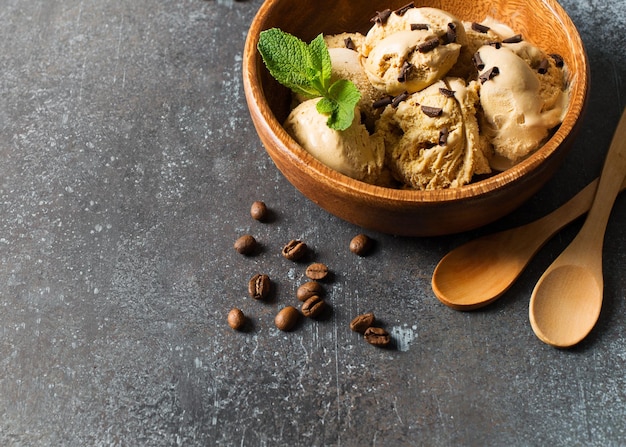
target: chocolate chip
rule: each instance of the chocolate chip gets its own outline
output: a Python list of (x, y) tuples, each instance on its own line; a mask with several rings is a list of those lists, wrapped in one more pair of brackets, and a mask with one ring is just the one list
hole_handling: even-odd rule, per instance
[(392, 12), (390, 9), (386, 9), (382, 11), (377, 11), (375, 16), (370, 19), (370, 21), (381, 26), (385, 24)]
[(439, 45), (439, 40), (436, 36), (418, 45), (417, 48), (420, 53), (426, 53), (431, 51)]
[(398, 79), (399, 82), (406, 82), (408, 78), (408, 75), (411, 70), (413, 66), (412, 64), (405, 60), (400, 70), (400, 73), (397, 79)]
[(397, 108), (400, 103), (408, 98), (409, 95), (408, 92), (404, 92), (394, 97), (391, 104), (393, 106), (391, 107)]
[(480, 79), (481, 84), (486, 82), (499, 74), (499, 68), (494, 66), (479, 76), (479, 81)]
[(445, 127), (441, 129), (439, 135), (439, 145), (441, 146), (445, 146), (447, 142), (449, 131), (447, 127)]
[(489, 27), (476, 22), (472, 22), (471, 27), (471, 29), (480, 33), (487, 33), (490, 29)]
[(445, 44), (447, 44), (456, 42), (457, 37), (456, 24), (452, 23), (448, 23), (445, 39)]
[(385, 107), (388, 105), (392, 104), (393, 100), (393, 96), (386, 96), (384, 97), (379, 99), (375, 101), (374, 102), (372, 107), (376, 109)]
[(410, 2), (410, 3), (394, 11), (398, 16), (402, 16), (410, 9), (415, 7), (414, 2)]
[(479, 52), (476, 52), (473, 57), (472, 59), (475, 66), (478, 71), (482, 71), (484, 69), (485, 65), (480, 56)]
[(427, 30), (429, 29), (429, 25), (428, 24), (414, 23), (415, 24), (411, 24), (410, 27), (411, 31), (422, 30)]
[(421, 109), (424, 114), (432, 118), (439, 116), (443, 113), (441, 108), (422, 105), (421, 104)]
[(560, 68), (562, 68), (564, 65), (564, 61), (562, 57), (558, 54), (552, 53), (554, 54), (550, 54), (550, 58), (551, 56), (555, 62), (555, 65)]
[(518, 34), (502, 40), (503, 43), (511, 44), (514, 43), (518, 43), (522, 41), (522, 35), (520, 34)]
[(543, 74), (547, 73), (547, 72), (549, 68), (549, 62), (548, 60), (544, 58), (540, 63), (537, 69), (538, 73)]
[(353, 41), (350, 37), (346, 37), (344, 40), (344, 43), (346, 48), (351, 50), (356, 51), (356, 47)]
[(440, 93), (447, 97), (451, 98), (454, 97), (455, 91), (444, 88), (439, 88)]
[(491, 41), (487, 43), (487, 45), (495, 47), (496, 49), (500, 49), (502, 47), (502, 43), (497, 41)]

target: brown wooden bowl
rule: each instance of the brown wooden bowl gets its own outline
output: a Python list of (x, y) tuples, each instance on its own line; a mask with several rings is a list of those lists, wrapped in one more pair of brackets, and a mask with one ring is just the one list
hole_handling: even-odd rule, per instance
[(452, 13), (461, 20), (481, 21), (488, 15), (508, 25), (526, 39), (550, 53), (559, 53), (564, 59), (569, 69), (571, 95), (569, 108), (561, 125), (547, 142), (531, 156), (511, 169), (488, 178), (462, 187), (431, 191), (403, 190), (373, 186), (345, 176), (329, 168), (314, 158), (288, 135), (281, 125), (289, 113), (290, 92), (275, 81), (268, 73), (257, 50), (259, 32), (275, 26), (308, 42), (320, 33), (359, 32), (366, 33), (371, 25), (370, 18), (378, 11), (398, 8), (406, 4), (407, 0), (371, 0), (360, 2), (349, 0), (319, 0), (307, 2), (296, 0), (266, 0), (251, 23), (243, 58), (243, 77), (246, 99), (255, 127), (266, 150), (280, 171), (301, 193), (332, 214), (365, 228), (398, 235), (415, 236), (435, 236), (466, 231), (492, 222), (511, 212), (536, 193), (553, 175), (570, 149), (586, 106), (589, 81), (588, 60), (580, 36), (571, 20), (556, 0), (445, 0), (415, 1), (415, 5), (436, 7)]

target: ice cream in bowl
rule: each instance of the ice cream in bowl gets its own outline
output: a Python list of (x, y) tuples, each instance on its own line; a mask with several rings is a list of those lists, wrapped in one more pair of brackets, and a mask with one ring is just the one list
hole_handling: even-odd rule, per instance
[(405, 236), (433, 236), (465, 231), (485, 225), (513, 211), (541, 189), (559, 167), (571, 147), (587, 102), (589, 70), (586, 54), (578, 32), (564, 10), (555, 0), (429, 1), (373, 1), (356, 4), (347, 0), (300, 2), (293, 0), (266, 0), (252, 22), (244, 49), (243, 78), (247, 103), (262, 144), (280, 171), (301, 193), (332, 214), (367, 229)]

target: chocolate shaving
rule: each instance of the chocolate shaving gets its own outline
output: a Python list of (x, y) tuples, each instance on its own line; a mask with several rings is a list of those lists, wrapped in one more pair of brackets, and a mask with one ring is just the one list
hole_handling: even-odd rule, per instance
[(383, 97), (373, 102), (373, 108), (376, 109), (385, 107), (393, 103), (394, 97), (389, 95), (384, 97)]
[(415, 7), (414, 2), (410, 2), (410, 3), (394, 11), (396, 15), (401, 16), (403, 16), (408, 10), (413, 8)]
[(386, 9), (382, 11), (377, 11), (375, 16), (370, 19), (370, 21), (381, 26), (385, 24), (392, 12), (390, 9)]
[(441, 129), (439, 135), (439, 139), (438, 141), (440, 146), (445, 146), (447, 142), (449, 131), (447, 127), (445, 127)]
[(562, 68), (564, 65), (564, 61), (562, 57), (558, 54), (552, 53), (554, 54), (550, 54), (550, 58), (551, 56), (555, 62), (555, 65), (560, 68)]
[(547, 73), (549, 66), (549, 60), (544, 58), (540, 63), (537, 70), (539, 72), (537, 73), (543, 74)]
[(429, 25), (427, 24), (418, 23), (414, 23), (410, 25), (410, 27), (411, 31), (422, 30), (427, 30), (429, 29)]
[(478, 71), (482, 71), (484, 69), (485, 65), (480, 56), (479, 52), (476, 52), (473, 57), (472, 59), (474, 64)]
[(398, 79), (399, 82), (406, 82), (408, 78), (408, 75), (411, 70), (413, 66), (412, 64), (405, 60), (400, 70), (400, 73), (397, 79)]
[(439, 88), (440, 93), (449, 98), (454, 97), (455, 91), (444, 88)]
[(471, 29), (477, 32), (482, 33), (486, 33), (491, 29), (487, 26), (476, 22), (472, 22), (471, 25)]
[(479, 79), (481, 83), (482, 84), (486, 82), (499, 74), (499, 68), (495, 66), (494, 66), (479, 76)]
[(441, 108), (422, 105), (421, 104), (421, 109), (424, 114), (432, 118), (436, 117), (441, 115), (443, 110)]
[(518, 34), (502, 40), (503, 43), (511, 44), (520, 42), (523, 40), (521, 34)]
[(439, 45), (439, 40), (436, 36), (418, 45), (417, 48), (420, 53), (426, 53), (431, 51)]
[(408, 98), (409, 95), (408, 92), (404, 92), (400, 94), (393, 98), (392, 103), (391, 102), (392, 107), (397, 108), (400, 103)]
[(496, 49), (500, 49), (502, 47), (502, 43), (497, 41), (491, 41), (486, 44), (495, 47)]
[(444, 39), (445, 43), (443, 44), (447, 44), (456, 42), (457, 37), (456, 24), (455, 24), (451, 22), (449, 24), (448, 22), (446, 34)]
[(344, 39), (344, 43), (346, 48), (351, 50), (356, 51), (356, 47), (351, 37), (348, 37)]

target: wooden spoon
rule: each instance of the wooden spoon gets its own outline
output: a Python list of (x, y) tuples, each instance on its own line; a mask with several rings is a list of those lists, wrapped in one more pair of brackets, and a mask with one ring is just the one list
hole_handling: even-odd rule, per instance
[[(436, 296), (441, 302), (454, 309), (464, 311), (474, 310), (487, 305), (501, 297), (512, 285), (524, 270), (530, 261), (543, 245), (562, 228), (588, 211), (593, 201), (598, 181), (596, 179), (563, 205), (544, 217), (525, 225), (475, 239), (456, 248), (443, 257), (435, 268), (432, 278), (432, 288)], [(621, 186), (622, 192), (626, 187), (626, 178)]]
[(564, 348), (572, 346), (584, 339), (595, 325), (600, 313), (603, 297), (602, 251), (605, 231), (614, 201), (626, 175), (626, 112), (623, 112), (609, 149), (602, 171), (593, 203), (581, 230), (571, 243), (543, 274), (536, 285), (531, 296), (529, 311), (530, 322), (533, 330), (539, 339), (552, 346)]

